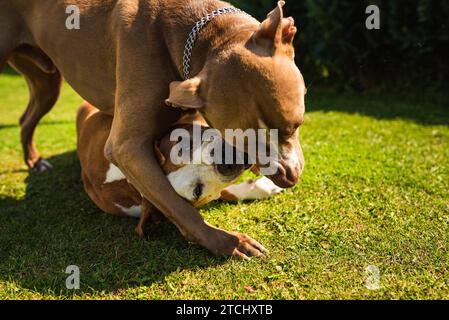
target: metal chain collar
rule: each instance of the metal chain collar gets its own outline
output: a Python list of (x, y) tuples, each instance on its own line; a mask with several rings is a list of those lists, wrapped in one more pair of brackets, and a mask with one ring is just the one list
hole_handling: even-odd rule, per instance
[(184, 51), (183, 58), (183, 72), (184, 80), (190, 79), (191, 65), (192, 51), (196, 40), (197, 40), (199, 32), (214, 18), (221, 15), (225, 14), (236, 13), (242, 13), (250, 15), (240, 9), (233, 7), (225, 7), (212, 12), (208, 14), (199, 20), (193, 28), (190, 33), (187, 40)]

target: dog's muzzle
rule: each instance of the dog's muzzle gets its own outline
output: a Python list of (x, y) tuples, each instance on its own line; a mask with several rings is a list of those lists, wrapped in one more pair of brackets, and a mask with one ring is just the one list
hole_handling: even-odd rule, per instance
[(277, 164), (277, 169), (275, 174), (271, 175), (266, 176), (275, 183), (278, 187), (285, 188), (292, 188), (298, 183), (300, 175), (301, 175), (305, 164), (304, 157), (301, 148), (299, 148), (298, 152), (291, 156), (284, 159), (279, 159)]

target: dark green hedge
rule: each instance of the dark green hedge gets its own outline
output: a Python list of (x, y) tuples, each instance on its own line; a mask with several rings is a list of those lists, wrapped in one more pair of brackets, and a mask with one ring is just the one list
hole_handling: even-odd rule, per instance
[[(286, 14), (294, 17), (299, 28), (299, 35), (296, 41), (298, 63), (309, 82), (313, 80), (358, 88), (405, 85), (442, 86), (449, 80), (449, 65), (447, 61), (449, 56), (449, 0), (374, 0), (370, 1), (354, 0), (286, 0)], [(270, 0), (233, 0), (232, 3), (262, 20), (270, 10), (275, 7), (276, 1)], [(366, 15), (365, 10), (370, 3), (380, 7), (381, 29), (369, 31), (365, 26)]]

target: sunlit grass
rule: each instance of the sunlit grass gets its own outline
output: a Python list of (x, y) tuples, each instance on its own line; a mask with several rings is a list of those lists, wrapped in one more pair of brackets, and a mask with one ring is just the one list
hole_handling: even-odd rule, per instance
[[(449, 236), (449, 109), (445, 101), (423, 96), (417, 99), (378, 94), (365, 95), (341, 94), (310, 90), (306, 122), (301, 130), (301, 139), (306, 159), (306, 169), (298, 186), (272, 199), (234, 205), (216, 202), (200, 211), (210, 223), (228, 229), (248, 233), (272, 251), (270, 257), (247, 262), (215, 257), (197, 245), (187, 243), (172, 225), (152, 227), (144, 240), (138, 240), (134, 233), (135, 220), (110, 217), (96, 209), (83, 192), (75, 150), (75, 114), (81, 99), (66, 85), (59, 103), (40, 125), (36, 134), (37, 146), (55, 166), (55, 171), (41, 175), (29, 175), (23, 164), (17, 122), (26, 105), (27, 89), (23, 79), (14, 75), (0, 75), (0, 299), (44, 298), (181, 299), (234, 299), (425, 298), (449, 298), (448, 250)], [(81, 269), (81, 290), (74, 292), (65, 290), (65, 267), (76, 264)], [(370, 264), (380, 268), (381, 290), (371, 291), (365, 288), (365, 270)], [(244, 286), (251, 286), (255, 292), (249, 293)]]

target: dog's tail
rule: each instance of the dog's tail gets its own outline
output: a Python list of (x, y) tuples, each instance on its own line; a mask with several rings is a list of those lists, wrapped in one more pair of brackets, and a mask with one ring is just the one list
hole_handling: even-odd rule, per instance
[(78, 137), (83, 127), (83, 123), (87, 120), (86, 119), (95, 113), (99, 111), (98, 109), (87, 102), (85, 101), (79, 108), (77, 114), (76, 122), (77, 132)]

